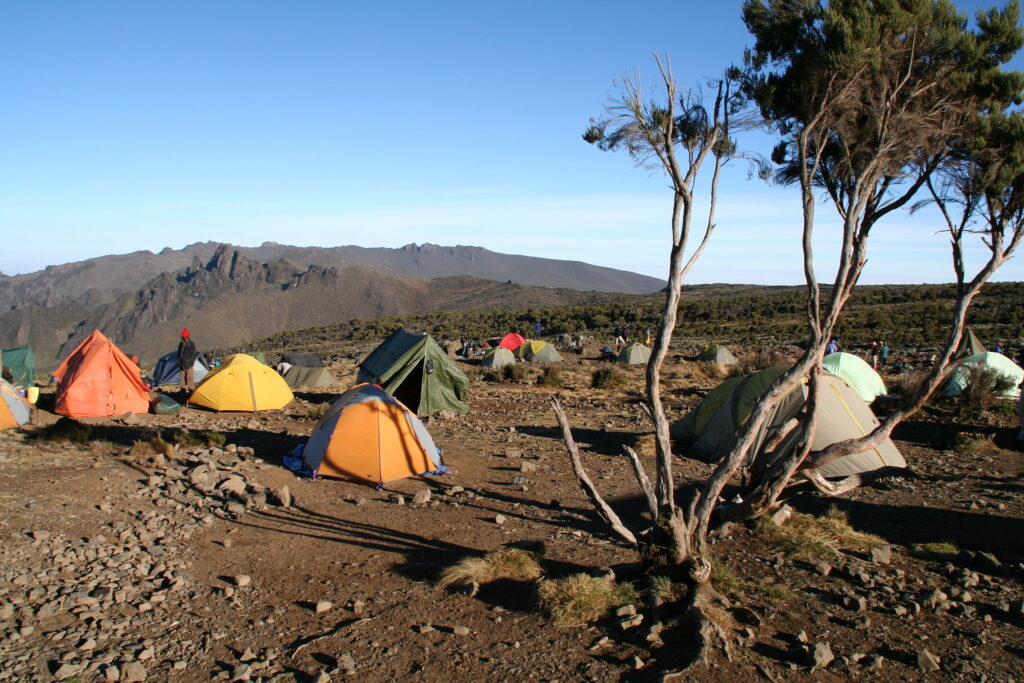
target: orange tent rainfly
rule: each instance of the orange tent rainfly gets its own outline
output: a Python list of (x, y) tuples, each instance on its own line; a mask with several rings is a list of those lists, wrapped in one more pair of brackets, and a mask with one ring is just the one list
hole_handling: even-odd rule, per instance
[(375, 384), (360, 384), (339, 396), (320, 419), (302, 453), (303, 463), (295, 463), (302, 469), (313, 472), (317, 476), (332, 476), (381, 485), (392, 480), (413, 476), (444, 472), (439, 450), (420, 420), (397, 400)]
[(141, 380), (139, 367), (135, 364), (112, 342), (98, 330), (94, 330), (65, 360), (52, 376), (58, 381), (55, 412), (69, 417), (99, 417), (119, 415), (127, 413), (147, 413), (149, 406), (149, 392)]

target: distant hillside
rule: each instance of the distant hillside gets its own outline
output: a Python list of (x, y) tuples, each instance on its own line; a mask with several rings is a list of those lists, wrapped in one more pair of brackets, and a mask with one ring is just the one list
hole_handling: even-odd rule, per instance
[[(612, 299), (615, 295), (564, 289), (540, 288), (468, 277), (442, 278), (427, 281), (393, 277), (362, 265), (339, 268), (312, 265), (304, 267), (282, 258), (263, 263), (247, 257), (239, 250), (222, 245), (204, 262), (196, 255), (190, 265), (176, 273), (161, 273), (136, 290), (90, 308), (79, 302), (61, 302), (51, 306), (26, 306), (7, 311), (0, 318), (4, 333), (14, 338), (3, 339), (4, 346), (28, 343), (35, 347), (38, 362), (44, 369), (53, 367), (93, 330), (98, 328), (127, 351), (150, 361), (176, 347), (181, 327), (189, 327), (200, 348), (226, 347), (279, 332), (352, 319), (414, 314), (437, 310), (487, 310), (524, 305), (557, 306)], [(72, 277), (87, 278), (85, 272)]]
[(286, 261), (300, 269), (316, 266), (343, 269), (351, 267), (369, 267), (380, 273), (406, 279), (427, 280), (445, 277), (466, 276), (539, 287), (565, 288), (586, 291), (633, 293), (652, 293), (665, 285), (661, 280), (638, 274), (579, 262), (496, 253), (479, 247), (464, 246), (410, 245), (397, 249), (345, 246), (329, 248), (292, 246), (269, 242), (253, 249), (208, 242), (192, 244), (180, 250), (165, 249), (157, 254), (147, 251), (99, 257), (79, 262), (52, 266), (38, 272), (14, 276), (0, 275), (0, 310), (38, 306), (50, 307), (62, 304), (74, 304), (89, 309), (112, 302), (127, 293), (135, 291), (162, 273), (175, 273), (193, 265), (196, 259), (205, 264), (222, 245), (258, 262)]

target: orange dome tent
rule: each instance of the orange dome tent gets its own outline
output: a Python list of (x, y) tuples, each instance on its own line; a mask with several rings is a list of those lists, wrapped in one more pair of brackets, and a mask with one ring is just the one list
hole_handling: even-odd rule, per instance
[(331, 404), (314, 429), (302, 454), (306, 467), (318, 476), (339, 477), (379, 485), (397, 479), (426, 474), (444, 472), (439, 451), (423, 425), (411, 411), (377, 385), (360, 384), (341, 395)]
[(126, 413), (147, 413), (149, 408), (149, 391), (141, 380), (139, 367), (133, 362), (99, 330), (95, 330), (65, 360), (52, 375), (58, 382), (55, 412), (70, 417), (99, 417), (119, 415)]
[(0, 379), (0, 429), (8, 429), (17, 427), (29, 421), (30, 415), (30, 406), (20, 394), (17, 389), (5, 380)]

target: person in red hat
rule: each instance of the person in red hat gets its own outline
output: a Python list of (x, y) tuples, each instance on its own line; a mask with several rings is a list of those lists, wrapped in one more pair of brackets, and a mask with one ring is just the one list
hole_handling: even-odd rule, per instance
[(178, 365), (180, 372), (180, 378), (179, 383), (181, 388), (187, 392), (191, 392), (195, 390), (194, 379), (194, 365), (198, 357), (198, 352), (194, 343), (191, 338), (189, 330), (186, 328), (181, 331), (181, 339), (178, 346)]

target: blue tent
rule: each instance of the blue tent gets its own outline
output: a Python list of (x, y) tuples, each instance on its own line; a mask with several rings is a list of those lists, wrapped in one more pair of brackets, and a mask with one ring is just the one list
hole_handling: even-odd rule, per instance
[[(173, 351), (159, 358), (153, 373), (153, 382), (155, 386), (180, 383), (180, 371), (178, 367), (178, 356), (177, 351)], [(209, 366), (204, 355), (199, 354), (193, 367), (194, 371), (193, 381), (197, 384), (204, 378), (209, 371)]]

